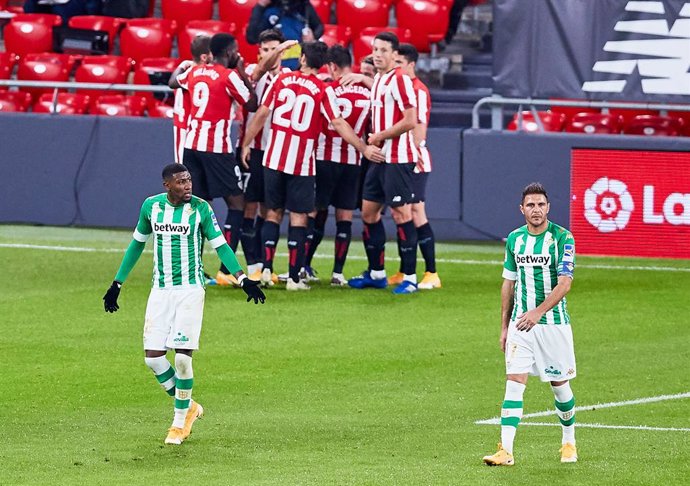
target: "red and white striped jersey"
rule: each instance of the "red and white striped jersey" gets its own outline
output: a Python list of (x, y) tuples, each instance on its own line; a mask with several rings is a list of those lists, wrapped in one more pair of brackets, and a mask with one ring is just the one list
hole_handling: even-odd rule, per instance
[(204, 152), (229, 153), (233, 151), (230, 137), (231, 123), (234, 117), (234, 101), (243, 106), (250, 100), (250, 92), (235, 69), (229, 69), (217, 64), (196, 66), (178, 76), (177, 80), (181, 87), (189, 92), (191, 96), (188, 131), (184, 148)]
[[(362, 138), (369, 126), (370, 118), (371, 91), (363, 84), (358, 83), (348, 86), (341, 86), (338, 80), (331, 84), (336, 97), (336, 103), (345, 121), (351, 126), (358, 137)], [(320, 136), (316, 155), (316, 159), (351, 165), (360, 165), (361, 161), (360, 155), (356, 148), (345, 141), (333, 127), (330, 123), (324, 122)]]
[(174, 127), (186, 130), (188, 126), (191, 98), (189, 92), (181, 88), (177, 88), (174, 93), (173, 120)]
[[(429, 90), (425, 84), (418, 78), (413, 78), (413, 85), (417, 99), (417, 123), (426, 125), (428, 128), (430, 116), (431, 103)], [(428, 147), (424, 146), (425, 147), (419, 147), (419, 156), (420, 160), (416, 166), (415, 171), (424, 173), (431, 172), (432, 168), (432, 163)]]
[[(404, 118), (404, 111), (417, 106), (416, 97), (411, 79), (398, 67), (384, 74), (377, 73), (374, 79), (371, 98), (372, 122), (372, 133), (378, 133), (390, 128)], [(387, 163), (411, 163), (417, 161), (417, 151), (415, 147), (412, 132), (408, 131), (396, 138), (386, 140), (382, 148)]]
[[(274, 76), (270, 72), (266, 72), (255, 84), (255, 90), (257, 98), (260, 103), (268, 90), (280, 73), (291, 72), (289, 68), (281, 68), (280, 72)], [(261, 150), (265, 150), (268, 144), (268, 140), (270, 129), (270, 119), (268, 119), (261, 130), (250, 144), (249, 148)], [(243, 109), (243, 121), (240, 127), (239, 140), (243, 140), (246, 128), (256, 113)], [(252, 64), (246, 67), (246, 73), (250, 77), (258, 64)]]
[(272, 110), (271, 125), (268, 147), (264, 155), (263, 163), (265, 167), (292, 175), (311, 176), (315, 175), (315, 160), (314, 153), (324, 118), (329, 122), (341, 116), (333, 89), (315, 76), (295, 71), (281, 74), (274, 82), (264, 97), (263, 105)]

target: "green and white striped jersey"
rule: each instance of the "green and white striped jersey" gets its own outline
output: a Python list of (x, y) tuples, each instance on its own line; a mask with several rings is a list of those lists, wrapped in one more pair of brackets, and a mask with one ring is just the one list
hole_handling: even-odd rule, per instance
[[(515, 290), (514, 305), (511, 321), (521, 314), (537, 307), (545, 300), (557, 283), (559, 275), (572, 278), (575, 262), (575, 246), (572, 234), (566, 229), (549, 221), (546, 231), (538, 235), (529, 234), (526, 224), (510, 233), (507, 238), (503, 273), (503, 278), (515, 281)], [(569, 324), (570, 320), (565, 297), (557, 305), (543, 316), (538, 324)]]
[(134, 239), (144, 244), (152, 234), (154, 243), (154, 265), (152, 286), (160, 288), (205, 286), (201, 253), (204, 238), (208, 239), (214, 249), (226, 243), (211, 206), (205, 200), (192, 196), (190, 202), (175, 206), (168, 201), (166, 192), (148, 198), (143, 202), (138, 222), (133, 234)]

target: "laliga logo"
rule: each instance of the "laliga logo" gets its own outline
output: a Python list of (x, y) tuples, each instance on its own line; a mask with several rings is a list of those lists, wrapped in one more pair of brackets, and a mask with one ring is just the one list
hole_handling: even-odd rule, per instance
[(584, 207), (586, 220), (601, 232), (606, 233), (624, 229), (628, 223), (635, 205), (625, 183), (618, 180), (601, 177), (585, 192)]

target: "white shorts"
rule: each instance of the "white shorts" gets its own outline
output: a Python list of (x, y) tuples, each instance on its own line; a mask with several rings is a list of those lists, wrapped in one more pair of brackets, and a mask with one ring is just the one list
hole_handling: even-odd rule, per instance
[(175, 163), (182, 163), (183, 159), (184, 147), (186, 138), (187, 130), (183, 128), (181, 128), (174, 126), (174, 138), (175, 160), (174, 158)]
[(545, 325), (537, 324), (529, 332), (517, 330), (515, 321), (509, 323), (505, 352), (506, 374), (521, 374), (528, 373), (534, 376), (539, 376), (541, 381), (563, 381), (573, 379), (576, 375), (576, 369), (572, 329), (570, 325)]
[(191, 288), (172, 288), (166, 289), (152, 288), (147, 305), (143, 335), (144, 350), (165, 351), (169, 349), (181, 349), (196, 350), (199, 346), (199, 339), (202, 325), (205, 291), (201, 286)]

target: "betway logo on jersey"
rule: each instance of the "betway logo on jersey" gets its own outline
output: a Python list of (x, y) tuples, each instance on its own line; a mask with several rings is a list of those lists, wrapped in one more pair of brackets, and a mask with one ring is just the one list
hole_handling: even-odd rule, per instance
[(189, 235), (190, 228), (190, 224), (162, 223), (153, 223), (153, 227), (154, 233), (158, 234), (167, 235)]
[(572, 159), (570, 224), (581, 254), (590, 254), (690, 258), (690, 194), (690, 154), (685, 152), (665, 152), (574, 149)]
[(515, 257), (516, 264), (519, 266), (524, 267), (550, 266), (551, 262), (551, 255), (547, 254), (516, 254)]
[[(621, 20), (616, 23), (612, 37), (618, 32), (626, 33), (628, 37), (635, 36), (640, 38), (628, 40), (606, 42), (602, 50), (607, 53), (614, 53), (619, 59), (597, 61), (592, 68), (593, 72), (614, 74), (622, 78), (602, 81), (587, 81), (582, 86), (582, 91), (602, 93), (622, 93), (631, 75), (637, 70), (641, 78), (641, 87), (644, 94), (675, 95), (690, 95), (690, 12), (690, 2), (685, 3), (670, 28), (666, 15), (673, 15), (673, 12), (667, 12), (664, 1), (628, 1), (625, 7), (626, 12), (632, 12), (636, 18), (641, 15), (647, 18), (640, 20)], [(670, 1), (665, 4), (671, 7)]]

